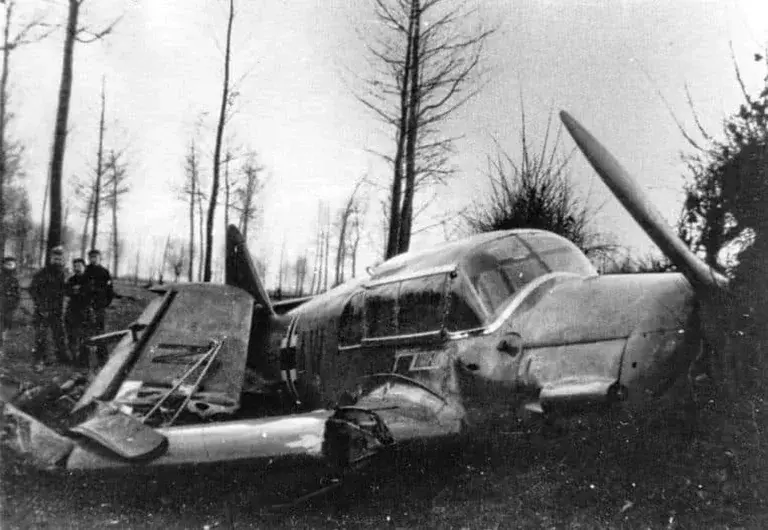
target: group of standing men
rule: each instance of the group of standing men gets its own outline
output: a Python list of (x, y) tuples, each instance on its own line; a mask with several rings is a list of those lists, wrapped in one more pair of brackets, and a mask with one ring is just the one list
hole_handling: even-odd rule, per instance
[[(73, 274), (66, 279), (64, 264), (64, 250), (59, 245), (50, 251), (48, 264), (33, 276), (29, 289), (34, 305), (34, 326), (35, 340), (33, 362), (36, 370), (42, 370), (46, 355), (48, 332), (52, 334), (56, 358), (63, 363), (71, 363), (81, 366), (87, 366), (89, 360), (85, 342), (86, 337), (105, 333), (105, 311), (115, 297), (110, 272), (100, 264), (100, 251), (93, 249), (88, 254), (88, 266), (82, 258), (72, 260)], [(12, 314), (18, 305), (18, 279), (7, 277), (5, 258), (3, 276), (3, 335), (11, 323)]]

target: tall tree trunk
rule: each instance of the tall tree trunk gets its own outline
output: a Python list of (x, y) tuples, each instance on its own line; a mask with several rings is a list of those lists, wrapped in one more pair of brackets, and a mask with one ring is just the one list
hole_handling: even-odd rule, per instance
[(191, 144), (188, 165), (188, 170), (191, 174), (189, 176), (190, 183), (189, 196), (189, 245), (188, 268), (188, 281), (193, 283), (194, 277), (194, 258), (195, 252), (194, 213), (197, 191), (196, 187), (197, 179), (197, 174), (196, 147), (193, 139)]
[(356, 271), (357, 255), (361, 234), (360, 227), (359, 210), (355, 210), (355, 237), (352, 248), (351, 265), (351, 272), (352, 278), (356, 278)]
[(118, 277), (119, 250), (119, 246), (118, 239), (119, 239), (117, 210), (118, 206), (117, 199), (118, 201), (118, 173), (117, 160), (113, 155), (114, 164), (112, 168), (114, 173), (113, 178), (112, 215), (112, 238), (113, 258), (112, 277)]
[(408, 110), (408, 94), (411, 74), (412, 54), (412, 37), (414, 20), (411, 16), (409, 20), (408, 37), (403, 74), (402, 86), (400, 88), (400, 115), (395, 156), (393, 164), (394, 172), (390, 199), (389, 226), (385, 260), (398, 255), (400, 232), (402, 191), (403, 181), (403, 162), (409, 115)]
[(80, 0), (69, 0), (69, 8), (62, 64), (62, 71), (58, 96), (58, 105), (55, 126), (50, 171), (50, 214), (47, 247), (48, 251), (52, 248), (61, 244), (62, 236), (62, 188), (63, 166), (65, 151), (69, 108), (73, 76), (73, 60), (75, 40), (78, 29), (78, 20)]
[(168, 257), (170, 249), (170, 244), (171, 238), (170, 233), (167, 237), (162, 257), (160, 268), (160, 277), (163, 278), (165, 269), (168, 261)]
[(330, 229), (330, 215), (328, 211), (326, 224), (325, 235), (324, 265), (324, 269), (323, 290), (326, 291), (328, 290), (328, 283), (329, 261), (329, 256), (330, 236), (331, 238)]
[(103, 161), (103, 147), (104, 133), (105, 111), (105, 95), (104, 78), (102, 78), (101, 101), (101, 110), (100, 117), (97, 156), (96, 177), (94, 185), (93, 220), (93, 226), (91, 236), (91, 248), (96, 250), (97, 246), (99, 217), (100, 211), (102, 177), (104, 172)]
[(10, 28), (14, 4), (12, 1), (7, 3), (6, 8), (6, 22), (3, 34), (3, 60), (2, 71), (0, 74), (0, 257), (5, 255), (6, 232), (5, 227), (5, 187), (7, 178), (6, 173), (7, 169), (6, 150), (8, 146), (6, 142), (6, 115), (7, 111), (6, 106), (8, 98), (8, 85), (10, 50)]
[(411, 20), (409, 24), (412, 26), (410, 89), (408, 108), (409, 118), (408, 122), (405, 159), (406, 166), (405, 177), (405, 184), (398, 242), (398, 254), (408, 251), (410, 244), (413, 210), (413, 200), (415, 189), (415, 164), (418, 133), (418, 120), (420, 96), (419, 64), (420, 58), (420, 33), (421, 11), (420, 0), (412, 0), (411, 9)]
[(338, 246), (336, 256), (334, 285), (340, 284), (343, 279), (343, 270), (344, 250), (346, 235), (347, 223), (349, 215), (349, 205), (347, 205), (347, 209), (343, 212), (339, 232)]
[(250, 215), (250, 206), (246, 206), (243, 211), (242, 222), (241, 224), (242, 228), (242, 233), (245, 240), (247, 241), (248, 235), (248, 231)]
[(298, 258), (295, 264), (295, 279), (294, 294), (298, 296), (300, 296), (299, 284), (301, 276), (301, 272), (299, 266), (300, 262)]
[(212, 274), (211, 268), (213, 247), (213, 233), (215, 213), (219, 183), (220, 163), (222, 140), (226, 117), (229, 89), (231, 38), (234, 15), (234, 0), (230, 0), (225, 52), (224, 76), (221, 103), (215, 143), (213, 165), (213, 179), (209, 207), (207, 214), (206, 243), (204, 274), (204, 282), (210, 282)]
[(198, 262), (198, 281), (203, 281), (203, 275), (205, 240), (203, 206), (203, 195), (200, 191), (201, 185), (198, 179), (197, 184), (197, 197), (196, 197), (198, 212), (198, 224), (199, 252), (200, 256)]
[(134, 285), (138, 284), (139, 276), (139, 266), (141, 253), (138, 249), (136, 256), (134, 267)]
[(285, 239), (283, 239), (283, 243), (281, 249), (279, 268), (278, 275), (279, 275), (278, 282), (278, 289), (282, 297), (283, 288), (282, 290), (283, 283), (284, 269), (285, 263), (284, 265), (285, 249)]
[(87, 249), (89, 232), (88, 231), (89, 224), (91, 219), (93, 203), (93, 193), (91, 193), (91, 196), (88, 201), (88, 205), (87, 209), (81, 237), (81, 247), (80, 252), (81, 256), (85, 256)]
[(319, 291), (319, 280), (321, 271), (322, 255), (322, 231), (319, 212), (318, 213), (318, 227), (316, 235), (316, 244), (313, 268), (313, 273), (309, 293), (312, 295)]
[(323, 292), (324, 263), (325, 251), (325, 247), (324, 243), (325, 239), (325, 233), (322, 228), (320, 233), (319, 248), (318, 279), (317, 277), (316, 292), (318, 294)]
[(40, 266), (44, 265), (45, 255), (44, 250), (46, 246), (45, 230), (46, 221), (47, 203), (49, 195), (50, 183), (50, 173), (46, 181), (46, 186), (43, 198), (43, 203), (41, 211), (41, 218), (39, 235), (38, 264)]
[(224, 178), (225, 188), (224, 215), (225, 225), (225, 229), (229, 227), (229, 218), (230, 196), (230, 183), (229, 172), (230, 158), (231, 154), (228, 149), (225, 156), (225, 169)]
[(188, 281), (192, 282), (194, 278), (194, 248), (195, 244), (194, 239), (194, 219), (195, 197), (194, 179), (192, 179), (189, 207), (189, 240), (188, 271)]
[(316, 293), (314, 292), (315, 286), (317, 273), (317, 269), (313, 268), (313, 273), (311, 279), (310, 287), (309, 292), (308, 290), (309, 295), (313, 295)]
[(306, 250), (302, 260), (301, 280), (300, 278), (298, 295), (303, 297), (303, 290), (305, 285), (307, 273), (307, 268), (308, 258)]

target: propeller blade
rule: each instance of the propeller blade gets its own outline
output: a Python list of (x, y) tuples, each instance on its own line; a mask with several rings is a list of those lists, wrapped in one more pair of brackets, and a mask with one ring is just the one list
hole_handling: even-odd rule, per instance
[(708, 287), (724, 288), (728, 282), (727, 278), (707, 265), (689, 249), (646, 196), (637, 183), (605, 147), (575, 119), (565, 111), (560, 111), (560, 118), (578, 146), (592, 166), (611, 191), (643, 229), (665, 254), (693, 284)]

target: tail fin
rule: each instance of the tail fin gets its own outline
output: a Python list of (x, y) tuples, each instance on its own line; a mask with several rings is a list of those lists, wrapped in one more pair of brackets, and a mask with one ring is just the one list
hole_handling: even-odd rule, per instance
[(238, 287), (246, 291), (254, 297), (256, 301), (272, 316), (276, 314), (265, 288), (256, 270), (245, 241), (242, 235), (234, 225), (229, 225), (227, 229), (226, 248), (226, 259), (225, 280), (226, 284)]

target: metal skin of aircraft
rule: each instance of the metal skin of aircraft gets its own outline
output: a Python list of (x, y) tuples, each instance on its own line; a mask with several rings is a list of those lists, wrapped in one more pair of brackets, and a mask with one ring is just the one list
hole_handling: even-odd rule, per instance
[(286, 464), (301, 474), (307, 465), (341, 474), (392, 448), (475, 434), (503, 414), (522, 411), (547, 417), (615, 407), (641, 412), (684, 376), (702, 343), (699, 309), (712, 291), (726, 288), (726, 280), (689, 252), (622, 167), (579, 123), (563, 111), (560, 118), (608, 186), (681, 272), (600, 276), (580, 250), (564, 238), (540, 230), (514, 230), (488, 233), (395, 257), (372, 269), (368, 278), (357, 279), (310, 299), (272, 303), (255, 270), (242, 237), (233, 226), (227, 230), (226, 285), (186, 284), (164, 286), (129, 330), (96, 337), (94, 341), (119, 339), (110, 358), (72, 409), (70, 427), (61, 432), (50, 429), (10, 402), (3, 405), (4, 444), (46, 468), (71, 470), (127, 469), (152, 472), (160, 467), (234, 463), (270, 467)]

